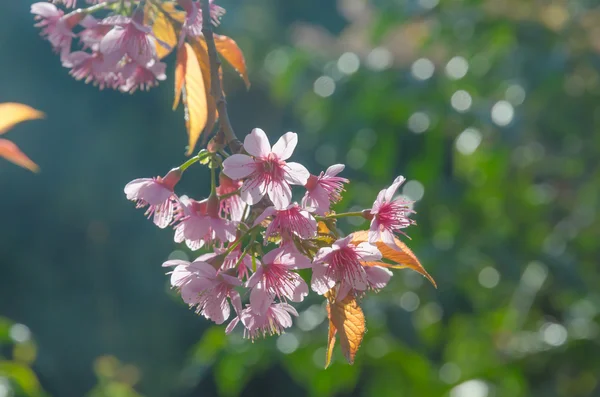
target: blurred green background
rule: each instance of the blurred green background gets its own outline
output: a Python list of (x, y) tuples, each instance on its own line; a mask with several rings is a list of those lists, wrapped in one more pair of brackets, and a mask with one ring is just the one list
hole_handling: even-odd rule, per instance
[[(0, 17), (0, 102), (23, 102), (45, 112), (48, 119), (21, 124), (6, 135), (42, 167), (38, 176), (4, 161), (0, 165), (0, 396), (110, 397), (153, 396), (346, 396), (553, 397), (600, 396), (599, 310), (600, 205), (600, 9), (593, 0), (524, 1), (520, 0), (222, 0), (227, 13), (218, 32), (233, 37), (245, 52), (253, 85), (248, 93), (232, 69), (226, 69), (225, 82), (234, 128), (242, 136), (258, 125), (274, 140), (286, 131), (297, 131), (300, 141), (294, 158), (316, 173), (334, 163), (344, 163), (351, 183), (339, 210), (369, 208), (378, 191), (402, 173), (408, 180), (401, 193), (414, 200), (418, 226), (409, 228), (410, 245), (439, 285), (437, 291), (415, 272), (397, 271), (386, 289), (363, 300), (368, 330), (354, 366), (348, 366), (337, 348), (331, 368), (323, 370), (327, 332), (323, 302), (315, 295), (299, 306), (300, 316), (287, 334), (250, 343), (194, 315), (169, 288), (161, 263), (183, 247), (174, 245), (171, 230), (159, 230), (125, 199), (122, 187), (133, 178), (161, 175), (183, 161), (186, 141), (182, 110), (171, 112), (174, 56), (169, 56), (169, 79), (154, 90), (132, 96), (98, 89), (72, 79), (34, 27), (28, 1), (3, 1)], [(207, 171), (199, 168), (184, 177), (179, 190), (198, 198), (207, 193)], [(367, 226), (341, 222), (346, 233)]]

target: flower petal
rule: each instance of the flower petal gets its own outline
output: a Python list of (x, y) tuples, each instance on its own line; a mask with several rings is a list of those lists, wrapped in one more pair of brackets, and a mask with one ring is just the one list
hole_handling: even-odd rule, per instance
[(272, 153), (276, 154), (279, 160), (286, 160), (291, 157), (296, 146), (298, 141), (297, 134), (292, 132), (288, 132), (280, 137), (278, 141), (275, 144), (272, 149)]
[(257, 203), (263, 198), (266, 193), (266, 185), (263, 181), (253, 180), (246, 180), (242, 186), (240, 193), (240, 198), (247, 204), (252, 205)]
[(345, 165), (341, 164), (336, 164), (331, 166), (326, 170), (325, 175), (331, 177), (336, 175), (343, 171), (345, 169)]
[(334, 287), (336, 283), (332, 278), (328, 277), (327, 272), (328, 266), (322, 263), (316, 263), (313, 267), (312, 277), (311, 282), (311, 289), (321, 295), (327, 293), (330, 289)]
[(285, 209), (290, 204), (292, 195), (290, 187), (285, 181), (279, 182), (274, 181), (271, 185), (271, 189), (267, 191), (269, 197), (273, 203), (276, 209)]
[(252, 306), (252, 310), (258, 313), (263, 314), (267, 312), (267, 310), (273, 301), (274, 296), (269, 292), (264, 289), (262, 283), (258, 283), (252, 290), (250, 294), (250, 305)]
[(359, 244), (356, 248), (357, 254), (361, 256), (361, 261), (376, 261), (381, 259), (382, 255), (376, 246), (372, 245), (367, 242), (364, 242)]
[(223, 173), (230, 178), (236, 180), (246, 178), (256, 170), (255, 160), (249, 156), (241, 154), (235, 154), (224, 160), (223, 165)]
[(284, 177), (287, 182), (291, 184), (304, 186), (306, 184), (310, 176), (310, 172), (302, 165), (298, 163), (292, 162), (288, 162), (285, 167), (285, 171)]
[(391, 200), (399, 187), (406, 179), (402, 176), (398, 176), (390, 187), (386, 189), (384, 198), (386, 202), (392, 201)]
[(254, 128), (252, 132), (245, 137), (244, 142), (244, 149), (251, 155), (259, 158), (268, 156), (271, 152), (271, 147), (268, 138), (263, 130), (259, 128)]

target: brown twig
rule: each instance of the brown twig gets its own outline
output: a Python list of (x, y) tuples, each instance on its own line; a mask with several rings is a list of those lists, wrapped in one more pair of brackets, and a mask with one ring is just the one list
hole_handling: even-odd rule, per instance
[(216, 47), (214, 39), (213, 28), (210, 15), (210, 4), (209, 0), (201, 0), (203, 19), (202, 31), (207, 44), (207, 50), (210, 64), (211, 78), (211, 84), (210, 91), (216, 103), (219, 117), (220, 128), (218, 134), (222, 134), (224, 138), (224, 142), (228, 145), (232, 153), (239, 153), (242, 148), (242, 144), (236, 135), (232, 127), (229, 119), (226, 100), (222, 89), (219, 69), (221, 66), (221, 62)]

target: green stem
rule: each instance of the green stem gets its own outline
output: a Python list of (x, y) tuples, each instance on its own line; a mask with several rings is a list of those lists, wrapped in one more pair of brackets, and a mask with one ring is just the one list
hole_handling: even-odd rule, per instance
[(199, 158), (198, 156), (194, 156), (188, 160), (179, 167), (181, 171), (182, 172), (183, 172), (190, 166), (199, 160)]
[(356, 216), (363, 217), (363, 215), (362, 211), (358, 211), (360, 212), (353, 212), (341, 213), (331, 214), (324, 217), (320, 216), (316, 216), (315, 219), (320, 220), (334, 219), (347, 217), (351, 217)]
[(229, 193), (219, 196), (219, 200), (223, 200), (228, 198), (239, 194), (240, 193), (240, 189), (237, 190), (233, 192)]
[(211, 196), (216, 196), (216, 170), (215, 168), (211, 166), (210, 168), (211, 170)]
[(223, 150), (224, 149), (219, 149), (218, 152), (220, 154), (225, 158), (229, 157), (230, 155)]

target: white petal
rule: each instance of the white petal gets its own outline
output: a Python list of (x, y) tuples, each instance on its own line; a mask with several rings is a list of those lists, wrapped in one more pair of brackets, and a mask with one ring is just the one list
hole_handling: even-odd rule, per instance
[(365, 242), (359, 244), (356, 248), (356, 252), (360, 255), (363, 261), (374, 261), (379, 260), (383, 257), (381, 253), (376, 246), (370, 244)]
[(245, 137), (244, 142), (244, 148), (247, 152), (253, 156), (258, 157), (264, 157), (268, 156), (271, 152), (271, 147), (268, 138), (263, 130), (259, 128), (254, 128), (252, 132)]
[(310, 172), (302, 165), (298, 163), (292, 162), (288, 162), (285, 166), (285, 172), (284, 177), (287, 182), (291, 184), (304, 186), (307, 182), (310, 176)]
[(281, 137), (275, 144), (272, 149), (272, 152), (277, 155), (280, 160), (286, 160), (291, 157), (296, 146), (298, 141), (297, 134), (292, 132), (288, 132)]
[(344, 170), (345, 166), (346, 165), (340, 164), (337, 164), (330, 166), (325, 173), (326, 176), (334, 176), (338, 174)]
[(236, 180), (245, 178), (251, 174), (255, 171), (256, 167), (255, 161), (249, 156), (241, 154), (235, 154), (224, 160), (223, 165), (223, 173), (232, 179)]
[(283, 181), (278, 183), (277, 182), (273, 182), (270, 189), (267, 191), (269, 197), (273, 203), (276, 209), (285, 209), (290, 204), (292, 196), (290, 186), (285, 182)]

